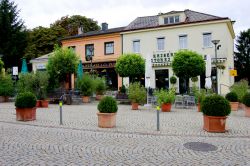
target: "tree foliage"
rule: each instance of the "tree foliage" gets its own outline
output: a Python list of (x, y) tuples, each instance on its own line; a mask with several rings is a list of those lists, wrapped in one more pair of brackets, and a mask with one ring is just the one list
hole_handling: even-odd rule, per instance
[(61, 17), (61, 19), (54, 22), (50, 27), (53, 28), (63, 28), (65, 33), (67, 34), (64, 34), (68, 36), (77, 35), (78, 33), (78, 28), (81, 24), (83, 27), (84, 32), (95, 31), (95, 30), (99, 30), (100, 28), (97, 23), (98, 22), (93, 20), (93, 19), (85, 17), (85, 16), (78, 15), (75, 15), (71, 16), (67, 16)]
[(27, 33), (23, 22), (19, 17), (19, 12), (17, 9), (17, 5), (13, 2), (8, 1), (10, 0), (1, 0), (0, 3), (0, 54), (4, 55), (3, 56), (2, 59), (4, 62), (6, 68), (9, 68), (13, 66), (17, 66), (20, 61), (20, 58), (23, 57), (24, 53), (24, 48), (26, 47), (27, 43)]
[(77, 64), (78, 66), (79, 59), (75, 52), (71, 49), (65, 48), (61, 48), (57, 46), (56, 46), (52, 56), (49, 58), (47, 68), (48, 73), (51, 78), (56, 79), (60, 82), (64, 82), (68, 74), (76, 73), (77, 69)]
[(202, 74), (205, 70), (205, 63), (202, 57), (202, 56), (195, 52), (187, 50), (183, 51), (180, 51), (175, 54), (172, 64), (172, 67), (174, 72), (178, 77), (182, 77), (187, 79), (193, 77), (195, 77)]
[(60, 27), (47, 28), (40, 26), (38, 27), (33, 29), (28, 32), (28, 45), (26, 49), (25, 50), (25, 56), (27, 59), (31, 59), (36, 58), (43, 55), (47, 54), (53, 51), (55, 43), (56, 44), (58, 44), (58, 38), (63, 37), (66, 33), (64, 29)]
[(2, 70), (4, 67), (4, 63), (0, 58), (0, 76), (2, 71)]
[(240, 33), (240, 37), (239, 35), (238, 37), (236, 46), (237, 52), (235, 52), (235, 66), (237, 70), (238, 75), (236, 78), (237, 80), (246, 79), (250, 82), (250, 73), (249, 75), (250, 67), (250, 29), (246, 30), (248, 31), (244, 31)]
[(136, 54), (123, 54), (123, 55), (119, 57), (116, 63), (115, 69), (118, 74), (122, 77), (137, 77), (143, 75), (145, 71), (145, 61), (140, 55)]

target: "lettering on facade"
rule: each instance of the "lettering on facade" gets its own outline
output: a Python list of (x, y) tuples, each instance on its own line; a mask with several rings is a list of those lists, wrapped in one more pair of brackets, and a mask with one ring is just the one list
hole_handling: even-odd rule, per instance
[(153, 55), (153, 59), (152, 57), (151, 61), (153, 67), (160, 66), (170, 66), (174, 55), (176, 53), (172, 53), (171, 52), (167, 53), (154, 53)]
[[(101, 63), (94, 63), (92, 64), (93, 68), (97, 69), (98, 68), (114, 68), (116, 63), (117, 62), (103, 62)], [(83, 64), (83, 68), (86, 69), (91, 69), (91, 63), (86, 63), (88, 64)]]

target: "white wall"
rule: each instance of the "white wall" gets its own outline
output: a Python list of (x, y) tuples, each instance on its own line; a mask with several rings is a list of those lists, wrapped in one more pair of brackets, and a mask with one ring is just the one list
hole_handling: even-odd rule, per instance
[[(203, 33), (209, 32), (212, 33), (212, 40), (216, 39), (220, 40), (221, 47), (217, 52), (217, 58), (228, 58), (224, 64), (227, 68), (222, 72), (218, 71), (218, 89), (220, 84), (224, 84), (229, 86), (234, 83), (234, 78), (229, 75), (229, 69), (234, 67), (233, 62), (233, 37), (229, 30), (226, 20), (223, 21), (211, 22), (207, 23), (182, 25), (183, 26), (176, 26), (159, 28), (137, 31), (123, 32), (123, 53), (133, 52), (132, 45), (134, 40), (140, 39), (140, 53), (145, 59), (148, 53), (152, 56), (154, 52), (157, 52), (157, 37), (165, 37), (165, 48), (164, 52), (177, 52), (179, 49), (179, 35), (186, 34), (188, 39), (188, 49), (195, 51), (203, 55), (210, 54), (213, 59), (215, 53), (215, 49), (212, 43), (212, 47), (206, 48), (203, 47)], [(153, 71), (151, 82), (152, 87), (155, 88), (155, 79)], [(222, 94), (226, 94), (229, 88), (223, 87), (221, 90)], [(169, 78), (173, 75), (173, 73), (170, 66)], [(152, 69), (155, 70), (155, 68)]]

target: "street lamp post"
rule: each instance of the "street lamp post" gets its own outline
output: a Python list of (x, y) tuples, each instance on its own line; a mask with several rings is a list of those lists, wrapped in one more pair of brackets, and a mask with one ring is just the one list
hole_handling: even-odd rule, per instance
[(93, 69), (92, 60), (94, 51), (94, 47), (90, 47), (92, 48), (89, 48), (90, 53), (91, 57), (90, 55), (91, 67), (91, 72), (90, 72), (92, 75)]
[(218, 94), (218, 78), (217, 65), (217, 50), (218, 49), (220, 45), (219, 44), (218, 48), (217, 47), (217, 44), (221, 41), (219, 40), (212, 40), (212, 42), (215, 46), (215, 60), (216, 74), (216, 94)]

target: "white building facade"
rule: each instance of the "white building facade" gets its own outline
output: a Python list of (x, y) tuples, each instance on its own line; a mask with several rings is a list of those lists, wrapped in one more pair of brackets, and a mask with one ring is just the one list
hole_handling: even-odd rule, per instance
[[(174, 75), (171, 65), (174, 55), (174, 53), (182, 49), (186, 49), (194, 51), (202, 55), (205, 59), (207, 54), (211, 55), (213, 62), (217, 61), (217, 66), (223, 66), (219, 68), (221, 69), (215, 68), (215, 64), (213, 64), (212, 77), (213, 87), (216, 88), (216, 72), (217, 70), (218, 80), (217, 86), (219, 94), (224, 94), (228, 92), (229, 88), (234, 82), (234, 77), (230, 76), (230, 70), (234, 68), (234, 40), (235, 36), (233, 28), (233, 23), (229, 18), (214, 16), (189, 10), (183, 11), (173, 11), (165, 14), (161, 13), (155, 16), (139, 17), (129, 24), (122, 33), (122, 53), (138, 53), (146, 59), (146, 57), (150, 57), (152, 65), (151, 64), (150, 85), (153, 88), (168, 88), (172, 86), (170, 83), (170, 77)], [(204, 74), (200, 76), (196, 85), (201, 88), (204, 88), (205, 84), (205, 71)], [(183, 93), (183, 81), (179, 77), (176, 86), (178, 92)], [(211, 40), (219, 40), (217, 47), (217, 59), (215, 57), (215, 47)], [(124, 81), (125, 85), (130, 83), (127, 77)], [(192, 85), (191, 80), (189, 85)], [(142, 78), (145, 80), (148, 78)]]

